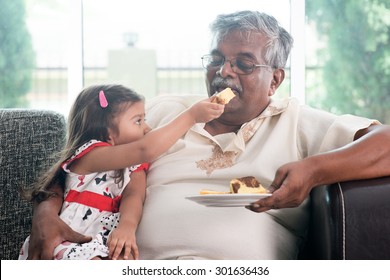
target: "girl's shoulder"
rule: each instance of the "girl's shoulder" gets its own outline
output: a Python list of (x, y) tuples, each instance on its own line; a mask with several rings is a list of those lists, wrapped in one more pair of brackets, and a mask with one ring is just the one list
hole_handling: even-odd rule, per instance
[(89, 152), (93, 149), (97, 147), (106, 146), (112, 146), (109, 143), (93, 139), (85, 143), (77, 149), (72, 157), (76, 157), (80, 155), (83, 155)]
[(68, 166), (75, 160), (80, 158), (91, 151), (92, 150), (97, 147), (108, 146), (112, 146), (109, 143), (93, 139), (85, 143), (76, 150), (72, 157), (65, 161), (62, 165), (63, 170), (69, 172)]

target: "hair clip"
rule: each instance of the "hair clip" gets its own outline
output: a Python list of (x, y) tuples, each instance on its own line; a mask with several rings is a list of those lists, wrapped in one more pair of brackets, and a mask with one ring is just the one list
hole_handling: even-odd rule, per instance
[(108, 102), (106, 98), (103, 90), (102, 89), (99, 93), (99, 99), (100, 105), (102, 108), (106, 108), (108, 106)]

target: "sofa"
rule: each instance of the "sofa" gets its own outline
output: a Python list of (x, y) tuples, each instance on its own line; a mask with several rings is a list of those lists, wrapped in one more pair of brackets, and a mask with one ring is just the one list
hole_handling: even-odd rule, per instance
[(339, 260), (390, 260), (390, 223), (389, 219), (390, 203), (390, 177), (378, 178), (337, 183), (327, 186), (320, 186), (313, 189), (311, 193), (311, 218), (306, 243), (299, 257), (302, 259)]
[[(311, 218), (307, 238), (299, 255), (298, 259), (390, 259), (390, 223), (387, 217), (390, 212), (390, 177), (372, 179), (338, 183), (314, 188), (311, 194)], [(44, 110), (14, 109), (0, 109), (0, 163), (1, 167), (0, 186), (0, 260), (17, 259), (20, 246), (31, 230), (32, 205), (20, 197), (19, 186), (27, 186), (34, 181), (39, 174), (54, 163), (53, 153), (58, 152), (64, 144), (66, 124), (64, 116), (56, 112)]]

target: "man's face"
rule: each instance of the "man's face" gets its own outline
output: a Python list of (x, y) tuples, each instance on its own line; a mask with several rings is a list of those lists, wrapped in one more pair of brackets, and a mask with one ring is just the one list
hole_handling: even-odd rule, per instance
[[(229, 61), (225, 61), (225, 63), (220, 69), (214, 70), (207, 70), (206, 79), (206, 83), (209, 97), (227, 87), (231, 87), (236, 95), (225, 108), (225, 112), (217, 121), (229, 125), (240, 125), (251, 120), (260, 114), (268, 105), (271, 97), (283, 79), (276, 81), (273, 68), (269, 67), (256, 67), (251, 74), (245, 75), (239, 75), (233, 71)], [(233, 31), (228, 34), (221, 40), (213, 40), (210, 54), (221, 56), (228, 60), (235, 58), (240, 58), (252, 61), (255, 64), (266, 64), (264, 60), (265, 38), (261, 34), (253, 33), (248, 36), (243, 36), (237, 31)], [(284, 71), (280, 69), (274, 71), (279, 72), (282, 71), (284, 76)]]

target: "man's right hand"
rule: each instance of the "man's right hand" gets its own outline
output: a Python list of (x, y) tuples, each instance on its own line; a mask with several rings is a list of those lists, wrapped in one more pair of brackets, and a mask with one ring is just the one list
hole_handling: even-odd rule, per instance
[(53, 254), (55, 247), (65, 241), (79, 243), (83, 243), (91, 241), (91, 237), (83, 235), (73, 230), (64, 222), (60, 218), (56, 209), (60, 209), (63, 200), (57, 197), (55, 198), (50, 198), (40, 203), (34, 207), (34, 214), (33, 216), (28, 255), (28, 259), (36, 260), (41, 259), (53, 259)]

